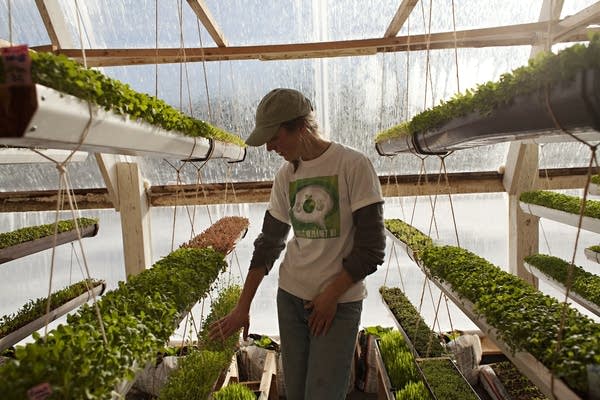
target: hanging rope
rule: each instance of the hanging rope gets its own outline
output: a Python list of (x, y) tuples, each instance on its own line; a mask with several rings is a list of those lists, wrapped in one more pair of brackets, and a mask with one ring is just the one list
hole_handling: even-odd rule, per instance
[(441, 161), (441, 166), (443, 170), (443, 175), (445, 180), (447, 191), (449, 203), (451, 211), (453, 225), (456, 239), (457, 247), (460, 247), (460, 243), (457, 226), (456, 218), (454, 210), (453, 201), (452, 199), (451, 188), (448, 177), (448, 174), (445, 162), (445, 158), (452, 153), (447, 154), (442, 156), (439, 156)]
[(13, 45), (13, 39), (12, 20), (12, 13), (11, 0), (7, 0), (8, 16), (8, 25), (9, 37), (9, 41), (10, 45)]

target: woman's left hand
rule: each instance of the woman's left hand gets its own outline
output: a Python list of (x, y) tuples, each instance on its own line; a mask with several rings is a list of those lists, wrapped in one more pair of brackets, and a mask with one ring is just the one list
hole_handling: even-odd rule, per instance
[(312, 335), (317, 336), (327, 334), (335, 316), (337, 308), (337, 297), (329, 294), (326, 290), (318, 295), (310, 302), (306, 303), (305, 308), (312, 311), (308, 319), (309, 327)]

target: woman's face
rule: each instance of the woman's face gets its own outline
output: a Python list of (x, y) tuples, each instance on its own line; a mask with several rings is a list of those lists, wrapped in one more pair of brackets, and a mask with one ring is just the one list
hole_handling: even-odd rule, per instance
[(302, 128), (296, 129), (293, 131), (287, 131), (284, 127), (280, 127), (276, 135), (270, 140), (266, 144), (268, 151), (274, 151), (287, 161), (291, 162), (300, 159), (299, 148), (300, 150), (299, 139)]

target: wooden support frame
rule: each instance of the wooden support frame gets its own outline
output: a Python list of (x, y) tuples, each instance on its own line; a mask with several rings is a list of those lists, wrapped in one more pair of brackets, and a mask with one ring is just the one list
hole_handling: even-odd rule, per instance
[(401, 29), (404, 24), (409, 17), (412, 11), (418, 2), (418, 0), (403, 0), (395, 14), (393, 18), (385, 32), (383, 37), (392, 37), (396, 36)]
[[(151, 207), (158, 207), (180, 205), (194, 205), (268, 202), (272, 184), (272, 181), (234, 182), (236, 197), (232, 198), (226, 195), (231, 192), (231, 183), (212, 183), (202, 185), (203, 195), (198, 197), (198, 187), (194, 185), (158, 185), (150, 187), (146, 192)], [(448, 189), (443, 185), (437, 185), (435, 174), (427, 183), (420, 181), (418, 175), (379, 176), (384, 197), (422, 196), (440, 194), (448, 194)], [(448, 173), (451, 194), (500, 193), (505, 191), (502, 182), (503, 175), (495, 171), (482, 171), (482, 172)], [(52, 211), (57, 199), (57, 190), (41, 190), (43, 191), (0, 192), (0, 212)], [(537, 189), (551, 190), (556, 189), (577, 189), (584, 186), (587, 175), (587, 168), (561, 168), (557, 169), (540, 170), (539, 174), (544, 177), (544, 181), (538, 180)], [(106, 188), (91, 188), (87, 189), (74, 189), (73, 193), (79, 209), (103, 209), (115, 207), (111, 195)]]
[(186, 0), (191, 8), (198, 17), (215, 42), (219, 47), (224, 47), (228, 46), (228, 44), (222, 33), (220, 29), (217, 25), (206, 4), (204, 0)]
[[(365, 39), (306, 43), (240, 46), (193, 48), (185, 48), (185, 56), (180, 48), (112, 49), (86, 49), (86, 62), (89, 67), (136, 65), (208, 61), (241, 60), (289, 60), (294, 59), (373, 55), (384, 52), (414, 51), (427, 49), (434, 50), (443, 49), (533, 45), (546, 34), (548, 27), (547, 21), (515, 25), (438, 33)], [(566, 37), (562, 41), (567, 42), (588, 40), (588, 32), (597, 31), (597, 28), (590, 28), (581, 33)], [(60, 49), (55, 52), (83, 62), (80, 49)], [(32, 48), (41, 51), (53, 51), (46, 46)]]
[(152, 249), (150, 235), (150, 213), (140, 172), (137, 163), (118, 163), (116, 167), (118, 182), (119, 203), (120, 207), (124, 257), (126, 277), (138, 274), (147, 268), (152, 262)]

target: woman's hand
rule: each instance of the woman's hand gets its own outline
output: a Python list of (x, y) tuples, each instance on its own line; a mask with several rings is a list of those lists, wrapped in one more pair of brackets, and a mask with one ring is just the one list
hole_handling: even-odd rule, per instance
[(209, 330), (209, 339), (217, 341), (223, 341), (236, 332), (241, 328), (243, 328), (243, 337), (245, 341), (248, 335), (249, 323), (249, 313), (237, 307), (236, 306), (229, 314), (210, 325)]
[(316, 296), (311, 302), (306, 303), (305, 308), (312, 310), (308, 320), (309, 327), (312, 335), (317, 336), (326, 334), (331, 326), (337, 310), (337, 297), (333, 295), (329, 292), (325, 291)]

